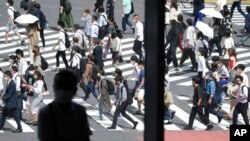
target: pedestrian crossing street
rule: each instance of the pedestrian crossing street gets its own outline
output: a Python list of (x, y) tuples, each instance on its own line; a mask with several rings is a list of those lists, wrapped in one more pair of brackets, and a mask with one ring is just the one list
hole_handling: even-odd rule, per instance
[[(243, 26), (245, 25), (245, 18), (238, 12), (237, 7), (236, 7), (234, 11), (233, 17), (232, 19), (232, 23), (236, 25)], [(179, 4), (180, 8), (181, 8), (182, 12), (191, 14), (192, 12), (193, 14), (193, 7), (188, 3), (183, 3), (183, 5), (181, 4)], [(207, 4), (206, 2), (205, 7), (206, 8), (211, 8), (211, 9), (213, 8), (214, 9), (216, 5), (214, 4)], [(244, 4), (241, 4), (241, 7), (244, 12), (246, 12), (245, 10), (248, 5)], [(228, 4), (228, 7), (230, 11), (231, 9), (231, 4)]]

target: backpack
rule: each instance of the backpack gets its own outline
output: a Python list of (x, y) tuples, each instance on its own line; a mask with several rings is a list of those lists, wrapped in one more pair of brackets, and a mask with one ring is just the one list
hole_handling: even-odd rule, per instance
[(61, 31), (64, 32), (65, 36), (65, 44), (63, 41), (63, 43), (67, 49), (68, 48), (71, 46), (71, 41), (70, 43), (69, 37), (66, 31)]
[(80, 64), (80, 71), (79, 69), (81, 75), (82, 74), (85, 72), (87, 62), (89, 61), (85, 58), (77, 56), (79, 58), (80, 62), (79, 66)]
[(114, 95), (115, 91), (115, 85), (112, 81), (112, 80), (106, 78), (107, 85), (108, 89), (108, 94), (110, 95)]
[(20, 8), (27, 9), (28, 9), (28, 0), (22, 0), (20, 3)]
[(132, 1), (131, 4), (131, 9), (130, 14), (133, 14), (134, 12), (134, 5)]
[(89, 63), (90, 64), (93, 66), (92, 70), (92, 74), (91, 78), (95, 81), (99, 79), (99, 76), (97, 75), (100, 69), (100, 67), (95, 64)]
[(122, 87), (125, 87), (127, 94), (127, 98), (126, 103), (127, 105), (131, 105), (133, 102), (133, 97), (130, 92), (129, 89), (128, 85), (127, 80), (123, 80), (123, 84), (124, 86)]
[(247, 87), (248, 91), (247, 101), (250, 102), (250, 88), (246, 86), (243, 86), (242, 89), (242, 94), (243, 92), (243, 87)]
[[(9, 8), (14, 14), (14, 19), (12, 20), (14, 20), (21, 15), (19, 11), (15, 10), (16, 9), (12, 10), (11, 8)], [(15, 22), (14, 21), (14, 23), (15, 23)]]
[(220, 37), (224, 37), (226, 34), (227, 29), (226, 25), (220, 24), (219, 28), (218, 33)]
[(66, 0), (65, 7), (64, 8), (64, 12), (67, 14), (69, 14), (72, 10), (71, 2), (68, 0)]
[(48, 69), (49, 64), (48, 63), (44, 57), (43, 56), (39, 56), (41, 57), (41, 66), (39, 66), (43, 69), (41, 70), (45, 70)]
[[(105, 26), (104, 24), (101, 28), (99, 25), (97, 25), (99, 29), (98, 32), (98, 37), (101, 41), (107, 34), (108, 36), (109, 31), (108, 33), (108, 29), (109, 25), (107, 24)], [(103, 14), (102, 16), (102, 18), (103, 16), (106, 21), (108, 23), (106, 18)]]
[(44, 28), (44, 29), (47, 28), (47, 22), (46, 17), (42, 11), (41, 13), (40, 26)]

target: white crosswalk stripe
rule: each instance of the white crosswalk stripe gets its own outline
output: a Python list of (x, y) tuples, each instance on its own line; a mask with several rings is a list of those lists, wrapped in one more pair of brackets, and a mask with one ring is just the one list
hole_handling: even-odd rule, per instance
[[(232, 20), (233, 24), (243, 26), (245, 23), (245, 18), (241, 15), (242, 14), (238, 12), (237, 8), (235, 8)], [(188, 3), (184, 3), (183, 2), (184, 6), (181, 4), (179, 4), (179, 5), (181, 9), (184, 13), (189, 13), (189, 14), (193, 13), (193, 7)], [(215, 8), (215, 4), (205, 4), (205, 8), (215, 9), (213, 8)], [(241, 7), (244, 12), (245, 10), (248, 5), (244, 4), (241, 4)], [(228, 5), (229, 10), (231, 9), (231, 5)]]

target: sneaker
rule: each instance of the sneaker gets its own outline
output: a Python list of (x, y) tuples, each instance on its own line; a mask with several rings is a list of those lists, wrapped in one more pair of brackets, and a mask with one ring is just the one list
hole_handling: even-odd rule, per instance
[(183, 130), (193, 130), (193, 127), (188, 125), (186, 127), (185, 126)]
[(218, 117), (220, 116), (216, 117), (218, 118), (218, 122), (219, 124), (222, 120), (222, 117)]
[(172, 124), (174, 123), (170, 120), (164, 123), (165, 124), (169, 125)]
[(132, 129), (136, 129), (136, 128), (138, 124), (138, 122), (134, 122), (134, 125)]
[(211, 130), (213, 127), (214, 126), (210, 123), (205, 130)]
[(176, 111), (173, 111), (171, 114), (171, 120), (174, 118)]

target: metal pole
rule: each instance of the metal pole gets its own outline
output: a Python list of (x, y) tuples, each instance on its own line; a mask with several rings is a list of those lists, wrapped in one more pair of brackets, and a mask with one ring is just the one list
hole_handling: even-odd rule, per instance
[(145, 49), (146, 51), (145, 70), (145, 124), (144, 141), (163, 141), (164, 137), (163, 118), (164, 105), (163, 103), (164, 88), (163, 84), (164, 80), (164, 70), (165, 66), (164, 51), (164, 28), (165, 22), (164, 24), (165, 14), (165, 0), (145, 0), (146, 7), (145, 10), (146, 15), (145, 16)]

